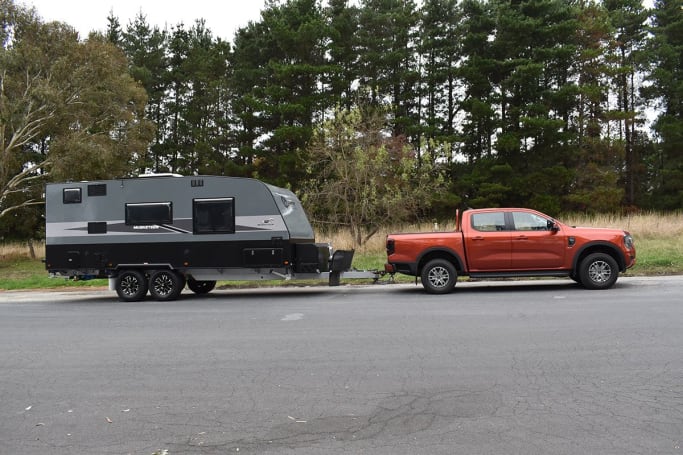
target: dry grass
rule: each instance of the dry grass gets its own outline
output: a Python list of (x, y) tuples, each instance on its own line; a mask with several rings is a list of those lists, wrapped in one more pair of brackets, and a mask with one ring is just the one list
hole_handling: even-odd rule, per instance
[[(613, 228), (623, 229), (631, 232), (636, 240), (661, 239), (683, 240), (683, 213), (674, 213), (664, 214), (650, 212), (626, 216), (616, 215), (570, 215), (559, 218), (563, 223), (575, 226)], [(383, 252), (385, 247), (384, 243), (387, 234), (393, 232), (412, 232), (447, 231), (454, 229), (454, 219), (440, 223), (426, 223), (392, 227), (382, 229), (364, 245), (356, 249), (359, 254), (375, 254)], [(318, 231), (316, 237), (320, 242), (331, 242), (336, 249), (349, 249), (354, 248), (352, 237), (348, 231)]]
[[(27, 242), (14, 242), (10, 243), (0, 244), (0, 261), (3, 262), (11, 261), (19, 259), (31, 258), (31, 248)], [(44, 242), (33, 242), (33, 249), (36, 258), (45, 258), (45, 246)]]
[[(586, 215), (570, 215), (559, 218), (563, 222), (570, 225), (593, 227), (619, 228), (631, 231), (637, 243), (643, 240), (654, 240), (668, 242), (674, 245), (683, 244), (683, 213), (661, 213), (647, 212), (627, 216), (606, 214), (590, 216)], [(445, 231), (454, 230), (454, 219), (438, 223), (413, 224), (383, 228), (366, 243), (360, 247), (355, 247), (357, 255), (379, 255), (384, 254), (386, 234), (393, 232), (412, 232)], [(337, 230), (333, 231), (317, 230), (315, 239), (319, 242), (330, 242), (337, 249), (354, 249), (354, 243), (351, 234), (346, 230)], [(30, 258), (30, 250), (27, 243), (0, 244), (0, 261), (5, 262), (20, 258)], [(45, 252), (44, 242), (34, 242), (34, 249), (37, 258), (44, 258)]]
[(683, 213), (670, 213), (666, 214), (649, 212), (626, 216), (612, 215), (597, 215), (593, 216), (579, 215), (570, 216), (563, 220), (566, 224), (572, 225), (593, 227), (618, 228), (628, 230), (636, 239), (647, 239), (680, 238), (683, 234)]

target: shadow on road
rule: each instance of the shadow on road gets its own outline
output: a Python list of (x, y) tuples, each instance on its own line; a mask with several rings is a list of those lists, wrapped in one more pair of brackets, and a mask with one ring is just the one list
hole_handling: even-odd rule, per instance
[[(634, 284), (622, 281), (618, 281), (613, 287), (607, 290), (589, 290), (572, 281), (565, 280), (469, 280), (467, 281), (458, 282), (453, 293), (448, 295), (488, 293), (502, 293), (556, 291), (590, 292), (593, 293), (608, 292), (616, 289), (626, 289), (634, 286)], [(408, 287), (404, 286), (397, 288), (399, 292), (406, 294), (422, 294), (426, 297), (439, 297), (433, 295), (427, 294), (421, 285)]]
[(124, 306), (147, 305), (171, 305), (175, 302), (210, 303), (228, 302), (232, 300), (247, 301), (276, 301), (280, 299), (326, 297), (332, 297), (336, 294), (358, 294), (359, 298), (371, 299), (370, 295), (382, 293), (420, 296), (420, 299), (438, 299), (450, 296), (482, 294), (511, 294), (525, 292), (579, 292), (592, 293), (595, 297), (601, 293), (638, 286), (638, 283), (621, 280), (611, 289), (603, 291), (591, 291), (570, 280), (513, 280), (459, 281), (453, 293), (439, 296), (427, 294), (421, 285), (406, 284), (348, 285), (336, 287), (319, 286), (295, 287), (229, 288), (218, 289), (208, 294), (198, 295), (186, 289), (177, 300), (169, 302), (155, 301), (149, 295), (141, 302), (121, 302), (113, 291), (103, 290), (95, 290), (91, 292), (39, 292), (32, 296), (17, 294), (17, 303), (24, 301), (40, 302), (58, 305), (119, 305)]

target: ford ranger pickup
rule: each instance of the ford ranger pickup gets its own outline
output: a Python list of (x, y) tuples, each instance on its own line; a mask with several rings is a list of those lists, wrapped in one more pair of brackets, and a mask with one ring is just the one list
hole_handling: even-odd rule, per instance
[(399, 273), (421, 278), (422, 285), (428, 293), (442, 294), (451, 292), (456, 284), (458, 275), (474, 278), (537, 277), (569, 277), (587, 289), (607, 289), (614, 285), (620, 272), (624, 272), (635, 264), (636, 254), (633, 237), (625, 230), (574, 227), (566, 225), (538, 211), (522, 208), (490, 208), (468, 210), (458, 214), (454, 232), (401, 233), (388, 235), (386, 240), (387, 260), (385, 271), (391, 274)]

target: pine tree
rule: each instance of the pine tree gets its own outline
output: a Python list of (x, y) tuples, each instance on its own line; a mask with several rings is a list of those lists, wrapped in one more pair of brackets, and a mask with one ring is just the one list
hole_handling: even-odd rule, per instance
[(354, 85), (358, 79), (358, 55), (356, 51), (356, 46), (359, 17), (359, 9), (355, 6), (349, 5), (349, 0), (329, 0), (328, 5), (324, 12), (326, 20), (329, 25), (327, 29), (329, 34), (327, 48), (328, 52), (325, 82), (327, 86), (327, 101), (324, 108), (327, 110), (340, 105), (349, 110), (356, 100)]
[(427, 0), (422, 7), (419, 40), (422, 80), (422, 99), (419, 108), (426, 111), (421, 117), (421, 133), (430, 150), (433, 144), (448, 144), (448, 158), (452, 158), (458, 136), (456, 134), (456, 117), (461, 100), (459, 95), (461, 86), (457, 77), (458, 66), (462, 58), (462, 41), (459, 37), (462, 13), (456, 0)]
[(683, 205), (683, 12), (681, 0), (656, 0), (652, 19), (653, 25), (651, 31), (653, 35), (649, 52), (652, 58), (652, 68), (648, 78), (652, 85), (645, 91), (650, 98), (657, 101), (661, 111), (654, 125), (654, 129), (659, 138), (658, 151), (659, 155), (655, 166), (653, 183), (656, 188), (653, 193), (653, 206), (662, 209), (680, 209)]
[(613, 63), (612, 76), (618, 106), (612, 113), (612, 118), (616, 119), (617, 126), (616, 137), (619, 143), (623, 143), (625, 158), (623, 177), (627, 205), (635, 206), (638, 175), (642, 173), (641, 158), (637, 153), (643, 148), (638, 146), (638, 126), (643, 124), (644, 103), (638, 92), (637, 81), (644, 69), (644, 48), (646, 41), (648, 13), (640, 0), (607, 0), (602, 3), (608, 12), (613, 29), (610, 58)]
[(166, 140), (168, 132), (168, 125), (166, 108), (168, 85), (168, 67), (169, 63), (167, 58), (168, 34), (157, 27), (151, 27), (147, 21), (146, 16), (140, 12), (131, 23), (129, 23), (122, 35), (121, 46), (128, 57), (130, 74), (145, 88), (148, 96), (148, 102), (146, 108), (146, 117), (156, 125), (156, 131), (154, 140), (150, 147), (149, 160), (140, 171), (151, 170), (155, 172), (167, 171), (167, 159)]
[(419, 79), (419, 74), (413, 37), (418, 25), (415, 2), (411, 0), (361, 0), (360, 23), (358, 34), (360, 88), (369, 92), (371, 102), (378, 105), (388, 99), (392, 109), (393, 122), (391, 126), (394, 136), (407, 136), (413, 142), (417, 141), (416, 119), (418, 115), (418, 96), (416, 89)]

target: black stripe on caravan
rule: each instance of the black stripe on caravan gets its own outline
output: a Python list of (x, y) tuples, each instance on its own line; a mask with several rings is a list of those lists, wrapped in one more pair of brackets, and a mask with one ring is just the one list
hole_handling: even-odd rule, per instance
[(291, 262), (294, 247), (292, 242), (276, 239), (262, 241), (248, 240), (249, 241), (207, 242), (119, 243), (113, 244), (88, 244), (46, 245), (46, 268), (50, 271), (84, 269), (114, 269), (120, 264), (169, 264), (175, 268), (230, 268), (253, 267), (282, 267), (285, 261)]

